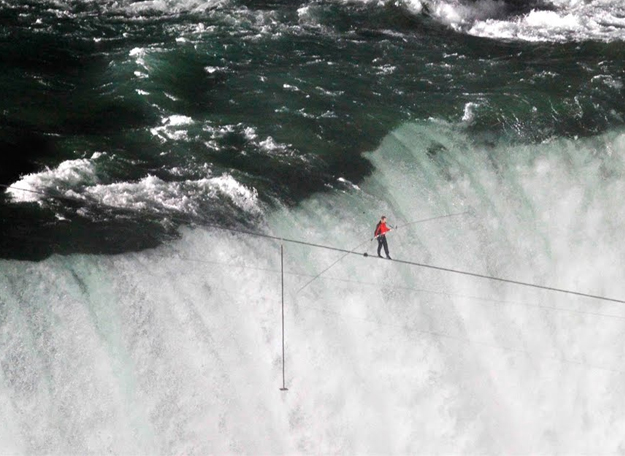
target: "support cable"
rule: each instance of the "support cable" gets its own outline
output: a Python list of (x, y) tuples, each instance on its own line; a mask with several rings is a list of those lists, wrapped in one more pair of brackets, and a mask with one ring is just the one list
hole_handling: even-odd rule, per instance
[[(473, 339), (469, 337), (458, 336), (435, 330), (423, 329), (403, 324), (393, 323), (351, 314), (313, 305), (305, 305), (302, 309), (337, 316), (345, 321), (354, 320), (366, 322), (380, 327), (397, 328), (407, 333), (420, 334), (438, 339), (445, 339), (463, 344), (467, 343), (504, 352), (508, 352), (539, 360), (544, 359), (559, 363), (577, 366), (582, 368), (593, 369), (610, 372), (617, 374), (625, 374), (625, 371), (570, 358), (563, 355), (553, 354), (504, 345), (497, 345)], [(506, 301), (499, 301), (492, 299), (450, 294), (452, 293), (416, 289), (378, 284), (371, 282), (366, 282), (347, 279), (322, 277), (321, 280), (355, 283), (390, 288), (395, 288), (438, 294), (510, 304), (525, 305), (553, 310), (576, 312), (576, 310), (563, 309)], [(281, 274), (281, 270), (273, 269), (264, 269), (203, 260), (192, 260), (199, 262), (204, 262), (212, 264), (221, 264), (246, 269), (261, 270), (274, 273)], [(605, 315), (578, 311), (582, 313), (597, 316), (625, 319), (625, 317), (613, 315)], [(311, 277), (309, 274), (285, 271), (284, 274), (296, 276)], [(176, 259), (186, 261), (183, 257)]]
[(359, 244), (351, 250), (343, 255), (338, 259), (320, 272), (302, 286), (296, 291), (296, 295), (305, 288), (311, 283), (321, 276), (323, 273), (327, 271), (339, 262), (349, 254), (355, 252), (355, 250), (359, 248), (364, 244), (369, 241), (368, 239), (363, 242)]

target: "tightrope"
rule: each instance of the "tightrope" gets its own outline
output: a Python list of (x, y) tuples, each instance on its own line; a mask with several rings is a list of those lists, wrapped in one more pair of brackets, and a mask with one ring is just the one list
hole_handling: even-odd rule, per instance
[[(625, 304), (625, 300), (560, 288), (542, 285), (511, 279), (450, 268), (406, 260), (396, 259), (391, 260), (369, 255), (365, 252), (361, 253), (336, 247), (299, 240), (253, 231), (226, 227), (214, 224), (204, 223), (203, 226), (225, 231), (263, 238), (282, 242), (339, 252), (346, 254), (357, 255), (369, 259), (379, 260), (387, 262), (390, 261), (396, 263), (460, 275), (511, 284), (554, 292), (578, 296), (598, 300)], [(37, 191), (0, 184), (0, 187), (40, 194), (47, 197), (55, 199), (70, 200), (74, 202), (84, 202), (78, 199), (52, 195)], [(115, 210), (128, 210), (98, 203), (85, 201), (84, 203), (91, 204), (105, 208)], [(189, 223), (192, 221), (179, 218), (174, 216), (170, 216), (171, 219), (184, 223)], [(439, 218), (446, 216), (434, 217)], [(157, 216), (162, 218), (162, 215)]]

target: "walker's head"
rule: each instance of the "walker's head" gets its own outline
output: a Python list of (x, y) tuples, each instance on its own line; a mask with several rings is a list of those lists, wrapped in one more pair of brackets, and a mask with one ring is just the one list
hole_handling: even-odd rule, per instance
[(384, 222), (386, 221), (386, 216), (382, 215), (384, 216), (381, 216), (381, 221)]

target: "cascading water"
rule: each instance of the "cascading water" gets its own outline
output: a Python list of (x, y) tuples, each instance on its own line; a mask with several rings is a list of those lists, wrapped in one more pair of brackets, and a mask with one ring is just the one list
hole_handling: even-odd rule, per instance
[[(623, 332), (625, 313), (622, 304), (376, 259), (373, 227), (382, 213), (399, 228), (388, 235), (392, 258), (624, 300), (621, 198), (625, 190), (625, 132), (623, 128), (622, 7), (619, 2), (535, 2), (529, 10), (518, 2), (403, 1), (227, 2), (52, 2), (35, 5), (0, 0), (2, 36), (11, 37), (0, 49), (9, 70), (0, 77), (4, 94), (0, 144), (15, 161), (0, 157), (2, 185), (9, 187), (0, 197), (0, 454), (403, 454), (618, 453), (624, 451)], [(280, 241), (243, 233), (248, 230), (281, 237), (369, 253), (368, 257), (284, 242), (287, 393), (282, 391)], [(537, 17), (577, 17), (577, 28), (558, 22), (535, 29)], [(43, 42), (53, 57), (42, 57), (37, 50)], [(414, 221), (458, 213), (462, 215), (419, 223)]]
[[(610, 416), (624, 406), (619, 395), (623, 311), (620, 305), (500, 284), (354, 256), (347, 257), (298, 294), (299, 286), (340, 254), (286, 245), (287, 371), (288, 393), (280, 393), (279, 251), (278, 242), (213, 230), (189, 229), (180, 240), (146, 252), (104, 257), (88, 255), (55, 256), (39, 263), (3, 262), (2, 396), (5, 404), (3, 446), (9, 453), (84, 453), (375, 452), (464, 453), (618, 451), (624, 423)], [(617, 275), (623, 248), (616, 228), (623, 223), (618, 210), (625, 153), (625, 136), (618, 132), (580, 142), (560, 140), (537, 146), (478, 146), (453, 127), (433, 123), (404, 125), (386, 138), (379, 149), (369, 155), (376, 169), (359, 187), (310, 199), (295, 209), (269, 213), (266, 221), (272, 232), (288, 237), (333, 245), (353, 246), (372, 234), (364, 230), (370, 213), (389, 213), (397, 221), (471, 208), (469, 217), (397, 229), (389, 239), (395, 257), (620, 297), (625, 294)], [(422, 152), (438, 144), (435, 156)]]

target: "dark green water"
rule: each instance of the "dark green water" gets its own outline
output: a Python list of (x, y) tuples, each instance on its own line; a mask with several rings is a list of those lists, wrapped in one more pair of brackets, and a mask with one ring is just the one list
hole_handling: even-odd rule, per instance
[[(625, 113), (623, 87), (625, 48), (618, 27), (608, 24), (604, 36), (582, 28), (575, 33), (545, 29), (531, 42), (521, 32), (517, 38), (475, 36), (476, 26), (496, 19), (511, 24), (534, 8), (548, 15), (555, 7), (548, 2), (498, 4), (494, 11), (472, 2), (247, 1), (191, 2), (28, 2), (0, 1), (0, 105), (0, 184), (31, 191), (0, 195), (0, 253), (1, 257), (39, 259), (52, 253), (89, 252), (114, 253), (154, 246), (176, 235), (180, 223), (262, 224), (266, 210), (281, 205), (294, 205), (311, 195), (361, 181), (373, 169), (363, 153), (375, 149), (385, 135), (406, 121), (436, 119), (467, 131), (476, 143), (538, 143), (556, 138), (592, 136), (622, 126)], [(441, 11), (446, 5), (465, 19), (452, 24)], [(584, 20), (598, 13), (593, 4), (576, 13)], [(617, 2), (604, 6), (617, 19), (624, 13)], [(427, 152), (434, 156), (444, 148), (433, 143)]]
[[(622, 0), (537, 0), (533, 2), (480, 0), (285, 0), (37, 1), (0, 0), (0, 205), (0, 453), (32, 455), (383, 454), (623, 454), (625, 446), (623, 285), (625, 164), (624, 98), (625, 10)], [(379, 260), (371, 233), (381, 213), (397, 228), (387, 237), (393, 261)], [(360, 253), (353, 255), (214, 229), (215, 223)]]

